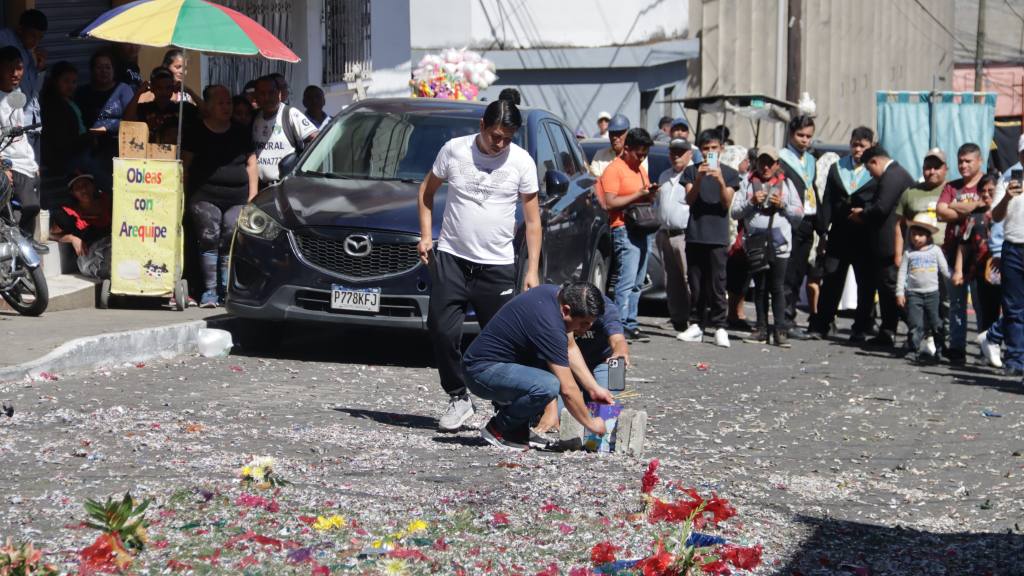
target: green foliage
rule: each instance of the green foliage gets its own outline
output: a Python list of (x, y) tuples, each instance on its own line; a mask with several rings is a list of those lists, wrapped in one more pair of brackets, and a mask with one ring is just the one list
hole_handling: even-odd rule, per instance
[(144, 519), (144, 514), (151, 501), (147, 499), (140, 504), (136, 506), (130, 493), (126, 493), (120, 501), (108, 497), (106, 501), (102, 503), (90, 499), (86, 499), (84, 506), (90, 520), (85, 522), (86, 526), (99, 530), (104, 533), (117, 534), (128, 549), (142, 550), (147, 540), (146, 527), (150, 524)]

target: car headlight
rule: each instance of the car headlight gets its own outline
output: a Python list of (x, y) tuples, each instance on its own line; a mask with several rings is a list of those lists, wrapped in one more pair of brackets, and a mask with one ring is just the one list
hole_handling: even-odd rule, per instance
[(239, 216), (237, 224), (238, 229), (245, 234), (267, 240), (274, 240), (283, 231), (283, 227), (279, 224), (269, 215), (254, 204), (251, 203), (244, 206)]

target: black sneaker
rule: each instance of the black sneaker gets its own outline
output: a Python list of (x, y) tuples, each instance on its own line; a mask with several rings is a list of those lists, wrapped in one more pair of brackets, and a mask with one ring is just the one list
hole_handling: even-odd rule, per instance
[(814, 339), (810, 330), (806, 331), (803, 329), (798, 327), (794, 327), (789, 330), (788, 336), (794, 339), (799, 340), (809, 340)]
[(523, 430), (506, 432), (499, 429), (496, 424), (493, 417), (481, 430), (481, 437), (489, 443), (497, 447), (521, 451), (529, 449), (529, 439), (528, 428), (524, 428)]
[(777, 330), (774, 334), (775, 345), (781, 348), (791, 348), (792, 346), (789, 341), (789, 339), (785, 331), (781, 330)]
[(530, 448), (549, 451), (554, 450), (558, 443), (558, 439), (537, 433), (534, 429), (530, 428), (528, 435), (528, 445)]
[(855, 344), (860, 344), (866, 342), (867, 338), (866, 333), (858, 331), (853, 331), (849, 338), (849, 342)]
[(1024, 376), (1024, 368), (1011, 366), (1006, 365), (1002, 371), (1005, 376), (1015, 377), (1019, 377)]
[(966, 353), (964, 350), (954, 349), (945, 349), (945, 357), (949, 360), (950, 364), (960, 366), (966, 364)]
[(649, 342), (650, 340), (649, 336), (648, 336), (636, 328), (632, 329), (624, 329), (624, 332), (627, 340), (633, 342)]
[(768, 338), (766, 330), (763, 328), (756, 328), (751, 332), (749, 336), (743, 338), (742, 341), (746, 343), (759, 344), (767, 342)]
[(891, 348), (895, 346), (895, 341), (892, 335), (883, 330), (866, 342), (870, 346), (884, 348)]
[(735, 318), (728, 320), (727, 324), (727, 328), (734, 331), (750, 332), (754, 329), (748, 320)]

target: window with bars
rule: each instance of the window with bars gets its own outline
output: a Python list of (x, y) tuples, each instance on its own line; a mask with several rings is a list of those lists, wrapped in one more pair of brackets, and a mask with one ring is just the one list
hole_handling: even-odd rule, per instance
[(323, 10), (323, 85), (348, 81), (353, 77), (349, 74), (372, 71), (371, 51), (370, 0), (325, 0)]
[[(231, 89), (233, 94), (239, 94), (246, 83), (265, 75), (277, 72), (284, 74), (287, 81), (291, 83), (293, 66), (284, 62), (262, 58), (211, 55), (208, 60), (207, 77), (208, 84), (222, 84)], [(288, 45), (294, 48), (290, 33), (291, 20), (293, 12), (293, 0), (217, 0), (222, 4), (246, 15), (265, 27), (268, 31)]]

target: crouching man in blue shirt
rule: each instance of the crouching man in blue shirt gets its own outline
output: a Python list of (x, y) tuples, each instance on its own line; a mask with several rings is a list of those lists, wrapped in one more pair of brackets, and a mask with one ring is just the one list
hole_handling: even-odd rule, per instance
[[(573, 336), (582, 336), (605, 311), (605, 298), (595, 286), (583, 281), (561, 286), (541, 285), (518, 296), (503, 306), (463, 355), (463, 366), (469, 390), (475, 395), (495, 403), (498, 412), (481, 431), (481, 437), (495, 446), (521, 450), (530, 447), (529, 421), (541, 413), (549, 402), (560, 395), (571, 415), (591, 432), (602, 435), (606, 432), (603, 420), (591, 416), (581, 393), (581, 385), (593, 401), (611, 404), (614, 397), (595, 382)], [(540, 363), (546, 364), (547, 370), (534, 367)]]

